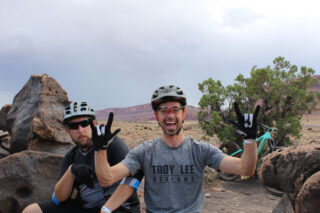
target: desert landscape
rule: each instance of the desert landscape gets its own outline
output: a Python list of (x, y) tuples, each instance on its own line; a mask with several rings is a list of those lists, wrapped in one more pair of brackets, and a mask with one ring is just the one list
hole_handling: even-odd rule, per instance
[[(203, 213), (244, 213), (249, 212), (262, 213), (273, 212), (273, 210), (278, 204), (281, 198), (268, 193), (260, 183), (258, 177), (254, 176), (248, 179), (238, 180), (231, 182), (227, 182), (219, 179), (216, 172), (208, 168), (205, 177), (205, 186), (206, 198)], [(161, 135), (161, 131), (156, 121), (120, 121), (116, 120), (113, 125), (113, 129), (121, 128), (120, 137), (126, 142), (130, 149), (133, 148), (142, 142)], [(314, 112), (313, 114), (304, 116), (302, 120), (302, 135), (300, 139), (292, 139), (294, 145), (300, 145), (310, 143), (319, 143), (320, 139), (320, 112)], [(205, 135), (199, 126), (197, 121), (193, 120), (189, 120), (184, 123), (184, 131), (186, 136), (191, 137), (197, 140), (204, 140), (216, 146), (220, 144), (219, 138)], [(143, 184), (140, 185), (139, 191), (139, 195), (142, 205), (142, 212), (144, 211), (143, 192)], [(101, 120), (100, 123), (104, 123), (107, 121)]]
[[(13, 103), (2, 107), (0, 113), (0, 129), (10, 131), (10, 139), (7, 144), (3, 144), (2, 157), (0, 166), (1, 174), (0, 212), (19, 212), (27, 205), (35, 201), (51, 199), (52, 188), (56, 182), (63, 155), (74, 145), (61, 120), (65, 103), (69, 102), (67, 94), (54, 79), (45, 74), (32, 76), (23, 88), (15, 97)], [(318, 194), (313, 194), (312, 200), (308, 196), (313, 190), (307, 186), (319, 186), (320, 175), (319, 168), (319, 149), (320, 111), (316, 110), (313, 114), (304, 116), (302, 122), (301, 139), (292, 138), (294, 147), (279, 150), (265, 157), (258, 172), (259, 179), (255, 176), (246, 179), (240, 178), (232, 182), (226, 182), (218, 179), (216, 171), (209, 168), (205, 170), (204, 181), (206, 197), (203, 212), (207, 213), (212, 212), (216, 213), (235, 212), (266, 212), (279, 213), (284, 211), (274, 211), (277, 207), (281, 198), (269, 194), (259, 182), (266, 181), (270, 184), (282, 184), (281, 188), (298, 202), (300, 208), (308, 201), (311, 205), (311, 213), (316, 208), (314, 200), (318, 199)], [(115, 117), (112, 129), (121, 128), (120, 137), (126, 142), (131, 150), (143, 141), (152, 139), (161, 135), (161, 131), (154, 117), (149, 103), (126, 108), (97, 110), (97, 118), (100, 124), (105, 123), (110, 111), (114, 111)], [(219, 138), (207, 136), (200, 128), (196, 119), (197, 107), (188, 106), (188, 115), (183, 127), (184, 132), (187, 137), (191, 137), (198, 141), (203, 140), (215, 146), (220, 144)], [(143, 200), (143, 183), (138, 190), (143, 212), (145, 208)]]
[[(139, 144), (144, 141), (152, 139), (161, 135), (161, 130), (156, 121), (124, 121), (114, 120), (112, 129), (116, 129), (120, 127), (121, 131), (119, 135), (127, 144), (131, 149)], [(296, 139), (292, 138), (293, 144), (296, 145), (306, 144), (307, 143), (320, 141), (320, 112), (314, 112), (313, 114), (304, 116), (302, 119), (302, 129), (301, 133), (302, 135), (300, 139)], [(218, 138), (214, 136), (212, 137), (205, 134), (199, 126), (198, 121), (194, 120), (185, 121), (183, 129), (186, 136), (191, 137), (198, 141), (203, 140), (208, 142), (216, 146), (219, 145), (220, 142)], [(99, 123), (104, 124), (107, 122), (104, 120), (100, 120)]]

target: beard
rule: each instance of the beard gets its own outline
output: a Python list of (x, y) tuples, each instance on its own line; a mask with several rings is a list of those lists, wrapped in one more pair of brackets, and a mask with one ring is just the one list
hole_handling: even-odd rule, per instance
[(88, 150), (91, 146), (92, 148), (93, 143), (91, 138), (87, 138), (86, 142), (84, 144), (82, 141), (82, 143), (76, 140), (74, 140), (74, 141), (76, 145), (81, 147), (83, 150)]
[(181, 130), (182, 126), (178, 119), (166, 119), (159, 123), (159, 124), (163, 131), (165, 135), (171, 136), (178, 135)]

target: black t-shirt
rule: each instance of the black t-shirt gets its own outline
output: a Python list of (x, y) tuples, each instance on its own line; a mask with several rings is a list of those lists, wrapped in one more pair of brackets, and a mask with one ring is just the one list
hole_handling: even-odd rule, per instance
[[(111, 195), (119, 184), (121, 182), (118, 182), (108, 187), (102, 187), (99, 183), (97, 179), (95, 179), (92, 184), (95, 187), (91, 188), (84, 184), (80, 184), (75, 183), (74, 186), (78, 191), (76, 199), (80, 200), (84, 208), (90, 208), (101, 207)], [(94, 151), (92, 147), (88, 151), (84, 152), (81, 151), (81, 147), (76, 146), (67, 152), (63, 160), (60, 172), (60, 179), (71, 164), (81, 163), (86, 164), (94, 168)], [(107, 159), (111, 167), (112, 166), (122, 161), (125, 157), (129, 150), (126, 144), (117, 136), (107, 149)], [(139, 201), (136, 191), (132, 195), (123, 205), (138, 205)], [(143, 177), (143, 173), (142, 171), (132, 176), (140, 181), (141, 181)]]

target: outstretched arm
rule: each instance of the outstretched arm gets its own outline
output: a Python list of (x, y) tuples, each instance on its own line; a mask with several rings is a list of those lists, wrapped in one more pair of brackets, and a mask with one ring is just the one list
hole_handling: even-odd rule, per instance
[(95, 167), (96, 173), (99, 183), (103, 186), (109, 186), (125, 177), (129, 176), (130, 175), (130, 171), (129, 170), (124, 164), (120, 163), (117, 164), (111, 167), (110, 166), (107, 160), (107, 154), (106, 150), (99, 150), (95, 155)]
[(229, 123), (236, 129), (237, 133), (241, 135), (244, 139), (244, 153), (240, 159), (235, 157), (227, 156), (221, 161), (219, 168), (221, 170), (230, 173), (238, 174), (244, 176), (249, 176), (253, 175), (256, 167), (257, 159), (257, 145), (255, 141), (257, 134), (257, 119), (260, 108), (259, 104), (256, 108), (254, 114), (244, 114), (243, 116), (236, 101), (234, 104), (234, 109), (236, 113), (238, 122), (230, 121), (226, 121)]
[(95, 169), (98, 180), (102, 186), (109, 186), (127, 176), (130, 175), (129, 169), (123, 164), (119, 163), (111, 167), (107, 159), (107, 149), (114, 140), (117, 135), (120, 131), (120, 128), (111, 133), (111, 128), (113, 120), (113, 115), (111, 111), (108, 118), (108, 121), (106, 125), (95, 126), (92, 120), (90, 122), (92, 133), (92, 137), (93, 145), (95, 152), (94, 161), (95, 159)]
[(221, 162), (219, 168), (221, 170), (228, 173), (232, 173), (237, 174), (243, 176), (252, 176), (254, 173), (256, 167), (257, 159), (257, 146), (255, 142), (254, 142), (250, 144), (245, 144), (244, 149), (244, 153), (243, 153), (241, 158), (238, 158), (230, 156), (226, 156)]

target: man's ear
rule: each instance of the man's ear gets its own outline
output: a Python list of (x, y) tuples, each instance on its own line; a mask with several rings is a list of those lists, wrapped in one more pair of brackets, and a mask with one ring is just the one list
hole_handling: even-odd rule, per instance
[(157, 121), (159, 120), (159, 117), (157, 111), (154, 111), (154, 114)]

